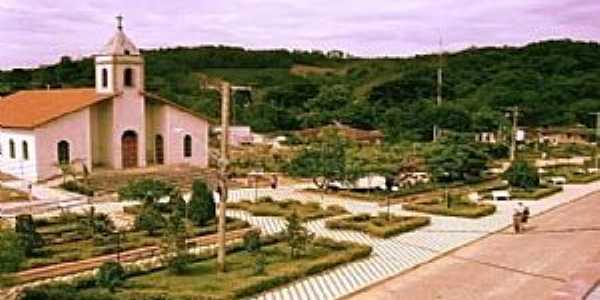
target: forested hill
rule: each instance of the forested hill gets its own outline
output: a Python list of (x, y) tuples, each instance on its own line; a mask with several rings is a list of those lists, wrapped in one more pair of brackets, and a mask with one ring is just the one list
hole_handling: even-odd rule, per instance
[[(214, 92), (203, 90), (203, 82), (218, 78), (255, 88), (252, 93), (235, 93), (235, 122), (249, 124), (259, 131), (287, 130), (318, 126), (337, 120), (357, 127), (382, 129), (391, 139), (428, 139), (431, 135), (432, 121), (447, 129), (461, 131), (495, 130), (505, 122), (503, 110), (508, 106), (519, 105), (524, 111), (522, 125), (532, 126), (585, 124), (592, 126), (589, 111), (600, 111), (600, 44), (562, 40), (535, 43), (523, 47), (475, 48), (444, 55), (444, 104), (438, 107), (434, 106), (437, 56), (420, 56), (404, 59), (330, 59), (319, 52), (290, 52), (285, 50), (255, 51), (226, 47), (177, 48), (145, 51), (147, 88), (182, 104), (212, 116), (218, 116), (218, 97)], [(54, 87), (93, 86), (93, 63), (90, 58), (76, 62), (64, 57), (59, 64), (31, 70), (16, 70), (0, 72), (0, 93), (5, 94), (21, 89), (38, 88), (48, 85)]]

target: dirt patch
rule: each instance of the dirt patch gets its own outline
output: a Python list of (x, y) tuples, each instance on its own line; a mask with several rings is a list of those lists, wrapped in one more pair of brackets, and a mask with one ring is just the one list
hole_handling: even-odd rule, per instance
[[(183, 166), (155, 166), (146, 168), (142, 168), (123, 170), (102, 170), (96, 171), (89, 176), (89, 186), (100, 195), (104, 194), (117, 192), (120, 188), (132, 181), (143, 179), (154, 179), (168, 182), (177, 186), (184, 191), (189, 191), (194, 180), (199, 179), (204, 180), (212, 186), (216, 186), (218, 182), (217, 170), (181, 165)], [(232, 187), (237, 187), (234, 182)]]

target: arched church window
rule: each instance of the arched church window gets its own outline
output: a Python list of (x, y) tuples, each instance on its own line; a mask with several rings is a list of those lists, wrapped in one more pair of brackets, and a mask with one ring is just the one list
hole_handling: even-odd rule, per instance
[(103, 68), (102, 71), (102, 86), (103, 88), (107, 88), (108, 86), (108, 70), (105, 68)]
[(68, 142), (63, 140), (64, 141), (60, 141), (57, 145), (57, 155), (59, 164), (69, 164), (70, 162), (70, 146)]
[(28, 143), (25, 141), (23, 141), (22, 144), (22, 154), (23, 160), (29, 160), (29, 154)]
[(134, 76), (133, 71), (131, 68), (126, 68), (124, 72), (124, 85), (127, 87), (133, 87)]
[(192, 156), (192, 139), (190, 135), (186, 135), (184, 138), (184, 157), (188, 158)]

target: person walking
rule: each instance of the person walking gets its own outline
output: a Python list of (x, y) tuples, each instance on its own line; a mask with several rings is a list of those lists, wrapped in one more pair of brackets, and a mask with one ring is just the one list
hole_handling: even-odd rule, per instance
[(273, 176), (272, 174), (271, 183), (271, 188), (273, 189), (277, 189), (278, 185), (278, 177), (275, 173)]
[(522, 213), (522, 223), (527, 223), (530, 215), (530, 212), (529, 207), (525, 206), (523, 206)]
[(515, 234), (519, 234), (521, 231), (521, 227), (522, 215), (520, 212), (516, 211), (515, 212), (513, 215), (513, 226)]

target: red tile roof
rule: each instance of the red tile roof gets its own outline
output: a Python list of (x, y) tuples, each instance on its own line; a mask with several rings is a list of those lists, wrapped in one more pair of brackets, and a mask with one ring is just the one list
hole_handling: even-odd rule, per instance
[(20, 91), (16, 93), (0, 99), (0, 127), (11, 128), (24, 128), (29, 129), (37, 127), (62, 116), (82, 109), (99, 102), (113, 97), (115, 95), (109, 94), (97, 94), (95, 89), (91, 88), (80, 88), (78, 89), (35, 90)]

